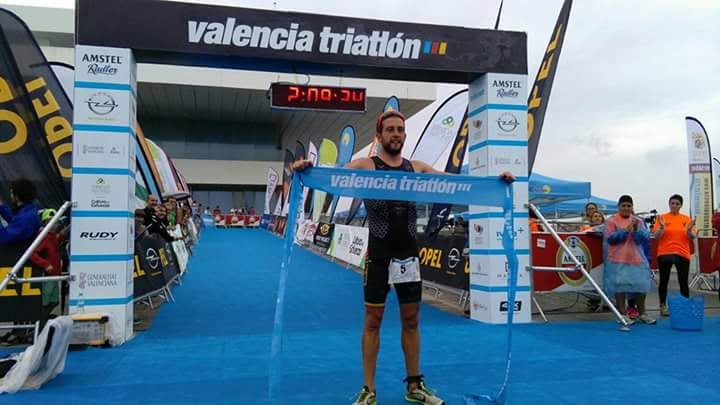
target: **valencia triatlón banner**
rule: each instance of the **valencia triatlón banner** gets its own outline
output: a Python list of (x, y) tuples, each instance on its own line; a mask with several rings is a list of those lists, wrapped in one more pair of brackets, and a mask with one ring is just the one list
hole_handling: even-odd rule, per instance
[(698, 236), (712, 236), (713, 194), (713, 181), (711, 168), (712, 164), (709, 139), (706, 131), (700, 121), (692, 117), (686, 117), (689, 172), (690, 178), (690, 202), (689, 206), (690, 216), (695, 219), (698, 232)]
[(558, 63), (569, 19), (570, 12), (572, 4), (572, 0), (565, 0), (557, 20), (556, 25), (539, 69), (532, 89), (528, 97), (528, 134), (529, 138), (528, 151), (528, 173), (531, 173), (537, 153), (542, 128)]
[[(302, 197), (299, 188), (305, 186), (328, 193), (360, 199), (394, 200), (432, 203), (437, 202), (451, 204), (472, 204), (503, 207), (504, 225), (502, 235), (503, 249), (506, 255), (508, 272), (508, 289), (507, 302), (515, 302), (518, 265), (518, 260), (514, 247), (514, 234), (512, 206), (513, 202), (512, 186), (497, 178), (484, 178), (473, 176), (454, 176), (400, 172), (353, 170), (338, 168), (309, 168), (295, 176), (292, 182), (298, 186), (293, 187), (282, 256), (272, 337), (269, 379), (269, 388), (271, 399), (277, 390), (280, 381), (282, 344), (284, 325), (285, 299), (287, 287), (288, 271), (291, 261), (296, 230), (296, 214)], [(512, 325), (513, 311), (507, 311), (508, 325)], [(511, 343), (511, 327), (508, 327), (508, 343)], [(509, 369), (509, 354), (505, 370)]]

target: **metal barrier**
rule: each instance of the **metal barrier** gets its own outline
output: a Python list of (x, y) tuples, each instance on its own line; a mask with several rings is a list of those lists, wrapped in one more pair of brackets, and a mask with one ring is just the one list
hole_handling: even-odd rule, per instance
[[(6, 289), (10, 282), (19, 283), (42, 282), (62, 282), (70, 279), (70, 276), (52, 276), (42, 277), (18, 278), (17, 274), (40, 244), (70, 206), (72, 202), (66, 201), (57, 211), (55, 215), (42, 230), (12, 268), (0, 283), (0, 292)], [(38, 337), (40, 324), (37, 320), (34, 325), (0, 325), (0, 329), (34, 329), (34, 333), (33, 342)]]
[[(575, 268), (551, 267), (539, 267), (530, 266), (529, 271), (554, 271), (558, 272), (581, 271), (606, 304), (608, 305), (619, 321), (625, 327), (630, 326), (614, 305), (590, 275), (580, 261), (576, 258), (574, 254), (567, 246), (554, 229), (553, 229), (534, 204), (528, 204), (528, 208), (534, 212), (555, 240), (567, 255), (572, 259), (575, 264)], [(533, 301), (538, 308), (545, 322), (548, 320), (533, 295)]]

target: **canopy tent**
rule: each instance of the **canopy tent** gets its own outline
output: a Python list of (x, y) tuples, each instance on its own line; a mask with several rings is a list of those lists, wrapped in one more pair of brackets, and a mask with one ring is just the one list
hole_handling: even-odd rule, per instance
[(562, 180), (541, 175), (533, 172), (530, 176), (529, 183), (529, 196), (530, 202), (538, 206), (549, 204), (556, 204), (563, 201), (586, 199), (591, 197), (591, 182), (582, 182)]
[(554, 218), (562, 218), (582, 216), (585, 209), (585, 205), (589, 202), (593, 202), (597, 204), (600, 211), (605, 215), (607, 215), (615, 211), (618, 202), (594, 196), (589, 197), (591, 198), (586, 198), (543, 205), (538, 206), (539, 210), (544, 216)]

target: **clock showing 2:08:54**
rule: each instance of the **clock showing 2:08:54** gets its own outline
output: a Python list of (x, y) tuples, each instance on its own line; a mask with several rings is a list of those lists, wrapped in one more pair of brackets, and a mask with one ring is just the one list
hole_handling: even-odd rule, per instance
[(290, 84), (280, 83), (273, 83), (271, 87), (271, 107), (274, 109), (282, 109), (317, 110), (351, 112), (366, 112), (366, 89), (360, 88)]

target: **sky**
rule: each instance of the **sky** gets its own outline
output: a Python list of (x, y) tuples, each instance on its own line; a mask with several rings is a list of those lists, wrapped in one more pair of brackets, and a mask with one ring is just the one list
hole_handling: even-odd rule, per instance
[[(571, 180), (591, 181), (593, 194), (613, 200), (622, 194), (632, 194), (637, 212), (650, 209), (667, 210), (667, 197), (675, 193), (688, 197), (687, 154), (685, 116), (694, 116), (702, 122), (708, 132), (712, 150), (720, 150), (720, 0), (575, 0), (573, 6), (543, 129), (534, 171), (550, 176)], [(493, 28), (500, 0), (454, 0), (448, 1), (402, 0), (373, 0), (333, 2), (325, 0), (225, 0), (198, 1), (193, 2), (389, 20), (482, 28)], [(499, 29), (526, 32), (528, 36), (528, 88), (534, 80), (562, 4), (562, 0), (505, 0)], [(72, 8), (75, 0), (3, 0), (7, 3)], [(439, 86), (439, 98), (452, 92), (455, 86)]]

